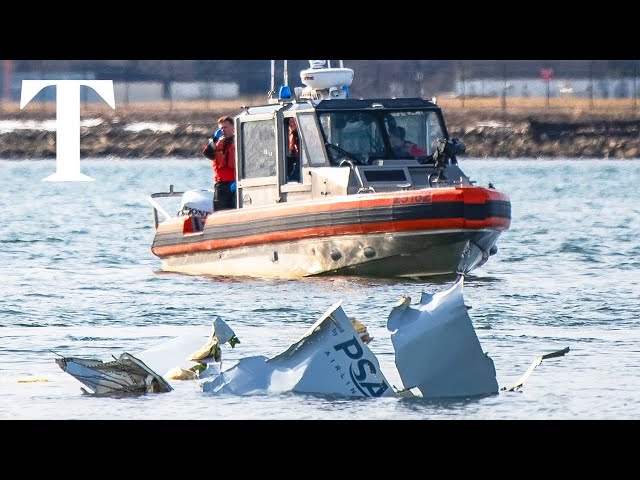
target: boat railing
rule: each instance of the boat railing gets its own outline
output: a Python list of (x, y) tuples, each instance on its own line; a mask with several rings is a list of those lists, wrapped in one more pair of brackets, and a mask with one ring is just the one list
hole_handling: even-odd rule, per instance
[(182, 196), (186, 192), (178, 192), (174, 191), (174, 187), (171, 183), (168, 192), (159, 192), (151, 194), (148, 198), (149, 203), (153, 206), (154, 222), (154, 228), (157, 228), (159, 224), (159, 220), (158, 213), (159, 213), (166, 219), (172, 218), (172, 215), (168, 213), (164, 207), (154, 199), (158, 198), (162, 198)]
[(358, 193), (367, 193), (360, 191), (366, 190), (365, 184), (362, 178), (359, 170), (351, 160), (347, 159), (343, 159), (339, 165), (341, 167), (348, 166), (354, 174), (358, 181), (360, 185)]

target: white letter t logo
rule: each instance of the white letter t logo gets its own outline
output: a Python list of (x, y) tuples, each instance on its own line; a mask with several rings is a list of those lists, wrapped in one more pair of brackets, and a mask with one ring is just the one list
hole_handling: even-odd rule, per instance
[(44, 178), (43, 181), (93, 181), (94, 179), (80, 172), (80, 86), (84, 85), (93, 89), (115, 110), (113, 80), (23, 80), (22, 84), (20, 108), (24, 108), (42, 89), (48, 86), (56, 85), (56, 173)]

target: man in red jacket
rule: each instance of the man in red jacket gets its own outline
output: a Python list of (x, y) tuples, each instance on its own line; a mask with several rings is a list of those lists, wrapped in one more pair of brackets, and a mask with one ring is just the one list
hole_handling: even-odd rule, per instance
[(203, 149), (204, 156), (212, 160), (212, 167), (214, 174), (214, 211), (236, 208), (236, 199), (235, 188), (236, 175), (235, 171), (234, 122), (233, 118), (228, 116), (224, 116), (218, 119), (218, 131), (209, 139), (209, 143)]

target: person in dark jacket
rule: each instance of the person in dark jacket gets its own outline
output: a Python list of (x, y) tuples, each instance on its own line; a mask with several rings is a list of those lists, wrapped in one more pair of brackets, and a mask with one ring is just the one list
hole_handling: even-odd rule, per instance
[(295, 118), (290, 118), (288, 123), (289, 129), (289, 134), (288, 138), (289, 140), (287, 160), (287, 181), (295, 181), (300, 182), (301, 169), (300, 150), (300, 139), (297, 124)]
[(405, 140), (406, 132), (404, 128), (397, 126), (397, 127), (389, 129), (389, 138), (393, 152), (398, 157), (411, 157), (413, 158), (427, 155), (427, 151), (414, 143)]

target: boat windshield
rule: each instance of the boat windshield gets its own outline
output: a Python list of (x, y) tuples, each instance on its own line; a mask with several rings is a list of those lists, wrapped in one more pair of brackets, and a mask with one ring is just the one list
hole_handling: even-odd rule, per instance
[(320, 124), (331, 163), (338, 164), (344, 159), (355, 160), (365, 164), (377, 159), (416, 159), (422, 162), (432, 159), (438, 139), (444, 138), (444, 130), (440, 123), (440, 119), (436, 112), (427, 110), (397, 111), (329, 111), (319, 113)]

